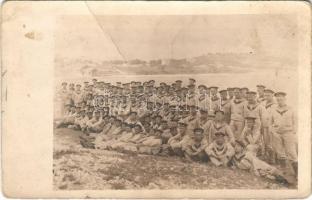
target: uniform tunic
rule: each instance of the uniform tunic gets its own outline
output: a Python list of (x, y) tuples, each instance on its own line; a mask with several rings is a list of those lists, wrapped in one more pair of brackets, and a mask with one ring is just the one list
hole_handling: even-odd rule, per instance
[(192, 132), (196, 126), (196, 123), (198, 119), (198, 115), (197, 114), (195, 115), (191, 115), (182, 120), (182, 121), (188, 125), (187, 128), (189, 132)]
[(227, 124), (230, 124), (231, 116), (231, 101), (229, 100), (222, 100), (221, 103), (221, 109), (224, 113), (224, 119)]
[(202, 95), (198, 97), (197, 105), (200, 109), (209, 110), (210, 107), (209, 102), (210, 102), (208, 96), (206, 95)]
[(231, 103), (230, 107), (231, 115), (231, 121), (242, 121), (240, 122), (244, 121), (244, 109), (246, 105), (247, 104), (245, 100), (243, 99), (237, 100), (239, 99), (234, 99)]
[(266, 104), (265, 103), (265, 98), (263, 97), (258, 97), (257, 100), (258, 103), (262, 105)]
[(229, 142), (230, 144), (234, 144), (235, 140), (234, 134), (233, 133), (230, 127), (224, 122), (219, 123), (215, 121), (212, 121), (210, 126), (209, 133), (209, 143), (212, 143), (215, 139), (215, 133), (217, 132), (221, 132), (225, 134), (226, 142)]
[(233, 132), (236, 139), (238, 139), (239, 138), (244, 127), (244, 108), (246, 105), (246, 101), (243, 99), (234, 99), (231, 103), (230, 109), (231, 113), (231, 117), (230, 126)]
[(178, 152), (178, 151), (182, 151), (182, 148), (188, 143), (190, 139), (189, 135), (185, 134), (178, 133), (178, 134), (174, 136), (168, 140), (168, 143), (173, 150), (173, 151)]
[(208, 143), (206, 137), (202, 137), (204, 138), (200, 141), (199, 142), (195, 140), (192, 138), (183, 146), (182, 150), (184, 151), (184, 155), (192, 160), (197, 161), (203, 161), (207, 155), (205, 151), (205, 150), (208, 146)]
[(219, 145), (215, 142), (212, 142), (205, 150), (211, 161), (215, 166), (222, 166), (220, 165), (226, 166), (229, 162), (235, 153), (234, 149), (230, 143), (224, 143), (223, 145)]
[(211, 105), (209, 110), (215, 111), (220, 110), (221, 106), (220, 102), (220, 98), (216, 96), (212, 97), (211, 98), (210, 105)]
[(297, 141), (296, 130), (297, 126), (296, 125), (297, 123), (295, 114), (291, 107), (287, 106), (281, 108), (277, 106), (273, 109), (272, 108), (272, 113), (270, 121), (271, 126), (270, 127), (270, 131), (272, 132), (273, 138), (273, 147), (280, 158), (285, 158), (293, 161), (297, 161)]
[[(276, 107), (276, 103), (274, 102), (266, 102), (264, 105), (264, 106), (266, 110), (267, 115), (266, 122), (269, 127), (271, 117), (272, 115), (272, 110)], [(266, 135), (264, 135), (264, 140), (265, 146), (266, 148), (271, 150), (273, 147), (273, 138), (272, 134), (269, 129)]]
[(247, 117), (252, 117), (256, 118), (256, 123), (257, 123), (262, 127), (268, 127), (267, 114), (265, 107), (259, 104), (251, 105), (252, 104), (247, 104), (244, 108), (244, 116)]
[(242, 133), (240, 140), (241, 140), (247, 145), (247, 149), (252, 151), (256, 153), (258, 151), (261, 144), (260, 139), (261, 134), (260, 133), (260, 128), (258, 127), (251, 128), (245, 127)]
[(210, 128), (212, 124), (212, 121), (208, 119), (204, 120), (203, 120), (200, 118), (199, 118), (196, 123), (196, 127), (202, 128), (204, 130), (204, 134), (208, 141), (209, 138)]

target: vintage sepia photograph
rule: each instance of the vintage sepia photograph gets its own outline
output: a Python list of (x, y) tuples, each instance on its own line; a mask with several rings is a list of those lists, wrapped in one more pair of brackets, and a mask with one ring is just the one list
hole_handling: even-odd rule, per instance
[(118, 199), (257, 199), (293, 199), (307, 198), (311, 193), (311, 7), (307, 2), (293, 1), (69, 1), (7, 1), (2, 5), (1, 38), (1, 141), (2, 191), (5, 198), (56, 199), (60, 198), (73, 199), (85, 198)]
[(54, 70), (53, 190), (78, 190), (199, 189), (250, 189), (285, 190), (297, 188), (298, 160), (297, 130), (298, 50), (297, 20), (292, 14), (175, 15), (95, 15), (89, 7), (90, 15), (61, 15), (56, 20)]

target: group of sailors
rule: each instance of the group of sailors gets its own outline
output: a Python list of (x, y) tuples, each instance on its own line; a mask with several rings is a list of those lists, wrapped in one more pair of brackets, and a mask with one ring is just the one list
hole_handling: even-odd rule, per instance
[(171, 156), (181, 156), (191, 161), (210, 162), (216, 166), (223, 166), (248, 170), (260, 176), (290, 181), (289, 177), (285, 179), (285, 173), (297, 178), (297, 123), (295, 113), (286, 102), (286, 92), (274, 91), (262, 85), (257, 85), (257, 91), (252, 91), (248, 88), (228, 88), (221, 90), (215, 86), (197, 85), (195, 79), (190, 78), (187, 86), (183, 86), (183, 81), (177, 80), (170, 84), (163, 82), (156, 84), (155, 80), (140, 82), (133, 81), (125, 83), (118, 82), (113, 84), (95, 79), (82, 85), (71, 83), (63, 82), (56, 96), (60, 107), (61, 117), (55, 120), (57, 128), (68, 128), (80, 130), (84, 133), (80, 138), (82, 147), (112, 150), (128, 153), (136, 153)]

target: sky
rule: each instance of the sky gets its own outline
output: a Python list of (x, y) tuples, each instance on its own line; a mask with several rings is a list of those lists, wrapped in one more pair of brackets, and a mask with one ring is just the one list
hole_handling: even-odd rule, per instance
[(71, 59), (88, 59), (97, 61), (121, 59), (125, 60), (138, 59), (145, 60), (171, 58), (186, 58), (211, 53), (253, 53), (257, 55), (263, 55), (276, 57), (282, 59), (296, 58), (294, 54), (297, 50), (296, 20), (293, 16), (287, 15), (265, 15), (194, 15), (190, 16), (164, 15), (137, 16), (117, 15), (108, 16), (104, 15), (98, 16), (88, 15), (64, 16), (60, 17), (57, 21), (58, 28), (56, 34), (56, 48), (57, 56), (64, 57)]

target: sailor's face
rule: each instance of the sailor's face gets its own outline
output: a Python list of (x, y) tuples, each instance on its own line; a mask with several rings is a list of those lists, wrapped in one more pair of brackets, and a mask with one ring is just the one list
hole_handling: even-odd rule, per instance
[(144, 128), (147, 134), (148, 133), (149, 133), (151, 129), (151, 127), (149, 126), (145, 128)]
[(223, 136), (217, 136), (216, 138), (216, 142), (219, 146), (220, 145), (224, 144), (225, 140)]
[(134, 120), (136, 118), (136, 114), (134, 113), (133, 112), (130, 116), (130, 119)]
[(247, 93), (247, 90), (243, 89), (242, 91), (241, 89), (241, 95), (245, 97), (246, 97)]
[(100, 117), (100, 112), (95, 112), (95, 117), (98, 118)]
[(163, 129), (167, 129), (168, 128), (168, 124), (166, 123), (162, 123), (162, 127)]
[(248, 94), (246, 98), (249, 103), (254, 103), (256, 98), (257, 97), (253, 94)]
[(264, 96), (265, 100), (272, 100), (273, 99), (273, 95), (271, 93), (267, 92), (263, 94), (265, 95)]
[(220, 95), (222, 99), (226, 99), (227, 97), (227, 93), (226, 92), (222, 92), (221, 94), (220, 92)]
[(195, 141), (201, 141), (203, 138), (203, 134), (201, 133), (195, 133), (194, 137)]
[(228, 90), (228, 93), (231, 98), (234, 94), (235, 93), (231, 90)]
[(144, 123), (144, 127), (145, 129), (150, 127), (150, 124), (148, 123)]
[(186, 127), (184, 126), (179, 126), (178, 128), (181, 133), (184, 133), (186, 131)]
[(235, 90), (234, 93), (235, 98), (240, 98), (241, 96), (241, 94), (239, 90)]
[(276, 96), (276, 102), (279, 103), (277, 104), (281, 106), (285, 105), (286, 99), (284, 96), (278, 96), (277, 98)]
[(258, 86), (257, 91), (259, 95), (263, 95), (264, 93), (264, 88), (260, 87), (259, 88)]
[(217, 90), (213, 88), (212, 90), (211, 88), (211, 93), (212, 95), (216, 95), (217, 94)]
[(85, 112), (81, 112), (80, 115), (81, 117), (85, 117)]

